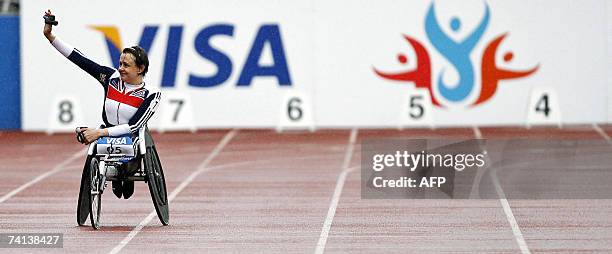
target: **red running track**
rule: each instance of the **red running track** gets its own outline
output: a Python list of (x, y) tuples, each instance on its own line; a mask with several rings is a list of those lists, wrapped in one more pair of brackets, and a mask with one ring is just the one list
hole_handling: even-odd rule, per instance
[(75, 253), (139, 253), (143, 251), (158, 253), (317, 253), (522, 253), (539, 253), (612, 252), (612, 203), (608, 200), (508, 200), (511, 216), (501, 200), (366, 200), (360, 198), (360, 140), (367, 138), (390, 137), (427, 138), (510, 138), (517, 137), (540, 138), (607, 139), (612, 135), (612, 127), (575, 126), (570, 128), (506, 128), (375, 130), (332, 130), (278, 133), (265, 130), (208, 130), (195, 133), (153, 133), (163, 164), (169, 193), (175, 194), (170, 205), (170, 226), (162, 226), (155, 215), (149, 222), (146, 217), (154, 210), (146, 183), (136, 183), (135, 195), (128, 200), (118, 199), (108, 191), (103, 197), (102, 230), (76, 226), (75, 211), (85, 147), (75, 142), (73, 135), (50, 135), (34, 133), (0, 133), (0, 171), (4, 175), (0, 190), (0, 233), (52, 232), (65, 234), (63, 249), (0, 249), (2, 253), (62, 252)]

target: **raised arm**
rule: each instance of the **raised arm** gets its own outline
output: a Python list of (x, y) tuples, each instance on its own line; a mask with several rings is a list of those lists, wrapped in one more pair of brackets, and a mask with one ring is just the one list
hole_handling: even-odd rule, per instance
[[(106, 85), (108, 79), (115, 71), (115, 69), (108, 67), (100, 65), (84, 56), (80, 51), (68, 44), (63, 41), (58, 37), (53, 34), (52, 29), (52, 25), (46, 22), (43, 31), (43, 33), (49, 42), (63, 55), (97, 80), (103, 85)], [(45, 17), (52, 16), (51, 11), (48, 9), (45, 13)]]
[[(46, 23), (45, 24), (43, 31), (44, 36), (52, 43), (55, 39), (55, 37), (52, 33), (52, 24)], [(45, 12), (45, 16), (52, 16), (50, 9)]]

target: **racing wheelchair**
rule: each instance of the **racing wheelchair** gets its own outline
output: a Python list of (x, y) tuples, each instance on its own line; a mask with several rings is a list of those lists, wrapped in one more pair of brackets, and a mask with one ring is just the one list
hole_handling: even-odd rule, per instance
[[(77, 222), (79, 226), (83, 226), (89, 216), (91, 226), (95, 229), (99, 229), (100, 225), (102, 210), (101, 198), (107, 186), (107, 181), (143, 181), (147, 183), (158, 218), (163, 225), (169, 225), (169, 205), (164, 175), (162, 167), (155, 145), (147, 127), (142, 127), (135, 138), (129, 134), (117, 137), (102, 137), (90, 144), (82, 174), (77, 209)], [(84, 143), (85, 139), (80, 126), (76, 130), (78, 142)], [(133, 171), (127, 172), (128, 164), (137, 165)]]

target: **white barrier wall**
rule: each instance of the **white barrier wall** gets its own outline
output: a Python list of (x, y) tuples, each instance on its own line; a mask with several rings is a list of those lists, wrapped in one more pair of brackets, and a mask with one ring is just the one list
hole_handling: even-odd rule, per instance
[(42, 4), (37, 1), (23, 1), (21, 19), (23, 129), (28, 130), (69, 130), (78, 125), (98, 125), (101, 121), (103, 91), (96, 81), (55, 51), (42, 34), (44, 9), (52, 9), (60, 22), (54, 33), (102, 65), (112, 66), (118, 57), (115, 49), (139, 44), (148, 50), (151, 64), (146, 80), (148, 86), (161, 86), (164, 102), (150, 125), (167, 130), (224, 127), (273, 128), (281, 124), (293, 127), (387, 127), (408, 126), (525, 125), (530, 117), (532, 124), (565, 124), (607, 122), (608, 118), (606, 4), (604, 0), (574, 1), (498, 1), (488, 0), (446, 1), (421, 0), (409, 1), (277, 1), (265, 0), (243, 1), (118, 1), (90, 2), (63, 0)]
[(612, 79), (609, 74), (612, 74), (612, 15), (612, 4), (607, 3), (607, 33), (606, 31), (607, 39), (607, 63), (606, 67), (607, 75), (607, 95), (608, 101), (607, 99), (608, 108), (607, 113), (608, 111), (608, 123), (612, 123), (612, 89), (609, 88), (612, 86)]

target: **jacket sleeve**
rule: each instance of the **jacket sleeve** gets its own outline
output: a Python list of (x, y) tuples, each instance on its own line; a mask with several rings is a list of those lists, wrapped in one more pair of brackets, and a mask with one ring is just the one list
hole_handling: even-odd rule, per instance
[(107, 82), (110, 77), (116, 70), (110, 67), (102, 66), (91, 60), (85, 56), (77, 49), (68, 44), (63, 41), (57, 36), (51, 44), (63, 55), (79, 67), (85, 71), (101, 83), (103, 86), (107, 84)]

